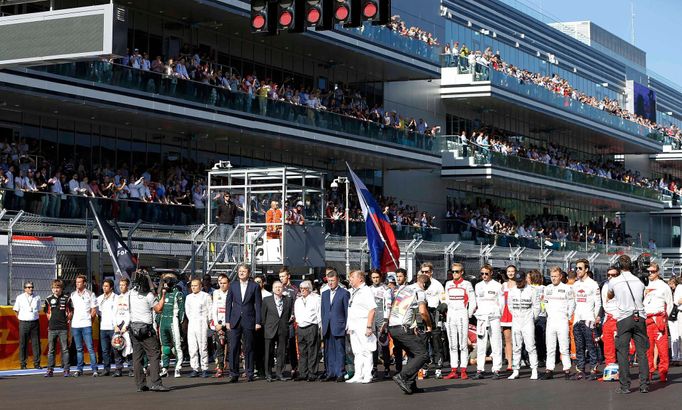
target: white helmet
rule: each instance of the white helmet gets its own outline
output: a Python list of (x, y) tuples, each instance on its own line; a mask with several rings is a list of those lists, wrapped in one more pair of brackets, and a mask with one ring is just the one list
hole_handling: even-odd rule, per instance
[(619, 379), (619, 372), (618, 365), (616, 364), (610, 364), (604, 368), (603, 375), (603, 381), (618, 381)]

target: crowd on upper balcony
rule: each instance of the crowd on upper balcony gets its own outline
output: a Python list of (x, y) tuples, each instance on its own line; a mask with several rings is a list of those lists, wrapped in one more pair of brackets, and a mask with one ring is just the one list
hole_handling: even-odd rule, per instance
[(422, 41), (431, 46), (435, 46), (439, 45), (438, 40), (433, 34), (419, 27), (413, 26), (408, 26), (405, 21), (403, 21), (400, 15), (393, 15), (387, 27), (402, 36)]
[[(673, 178), (651, 178), (644, 176), (638, 171), (627, 170), (621, 163), (609, 159), (605, 160), (597, 159), (584, 159), (576, 158), (573, 150), (551, 142), (544, 147), (532, 143), (528, 144), (523, 142), (516, 135), (510, 136), (501, 131), (487, 127), (475, 131), (468, 135), (464, 130), (459, 137), (459, 143), (465, 148), (467, 156), (469, 147), (476, 153), (486, 158), (492, 152), (508, 156), (516, 156), (530, 160), (587, 174), (619, 181), (641, 187), (658, 190), (665, 194), (670, 194), (670, 184), (675, 182)], [(675, 189), (680, 189), (675, 185)]]
[(552, 92), (578, 101), (627, 120), (649, 128), (652, 132), (678, 140), (682, 139), (682, 131), (675, 125), (665, 126), (657, 124), (649, 119), (630, 112), (620, 106), (619, 102), (607, 97), (600, 99), (581, 92), (571, 85), (567, 80), (562, 78), (556, 73), (549, 75), (533, 72), (513, 65), (503, 60), (498, 50), (495, 54), (490, 46), (483, 50), (471, 50), (464, 44), (460, 45), (457, 41), (452, 44), (446, 44), (443, 51), (444, 55), (449, 56), (450, 64), (457, 64), (457, 57), (467, 60), (469, 68), (478, 65), (490, 68), (512, 77), (523, 83), (531, 83), (547, 89)]
[[(342, 83), (331, 83), (327, 90), (300, 83), (291, 76), (278, 83), (271, 78), (260, 78), (256, 71), (240, 75), (236, 70), (219, 65), (206, 54), (192, 49), (186, 44), (179, 56), (164, 60), (161, 55), (150, 61), (149, 54), (136, 48), (132, 52), (120, 59), (106, 61), (139, 70), (128, 80), (136, 82), (138, 87), (146, 91), (151, 89), (155, 92), (175, 95), (177, 90), (188, 93), (205, 103), (213, 105), (224, 106), (234, 103), (236, 98), (242, 98), (247, 111), (254, 109), (262, 115), (275, 112), (280, 116), (292, 117), (294, 123), (303, 117), (318, 126), (320, 121), (313, 111), (325, 111), (360, 120), (368, 124), (374, 124), (382, 130), (394, 130), (408, 135), (421, 134), (428, 138), (440, 133), (441, 127), (437, 125), (430, 125), (422, 118), (417, 118), (399, 113), (394, 110), (385, 109), (381, 101), (373, 102), (360, 91)], [(277, 106), (272, 106), (271, 102), (280, 102), (310, 109), (312, 114), (302, 115), (294, 110), (283, 111)], [(113, 82), (120, 81), (124, 73), (120, 73), (114, 65), (111, 76)], [(110, 74), (96, 68), (92, 74), (97, 77), (105, 77)], [(178, 84), (178, 80), (191, 80), (191, 88), (182, 83)]]
[(447, 233), (461, 233), (468, 232), (473, 240), (488, 236), (504, 236), (520, 240), (527, 244), (548, 240), (557, 242), (560, 247), (565, 247), (567, 242), (576, 242), (596, 244), (604, 244), (608, 241), (609, 245), (624, 245), (629, 243), (631, 239), (622, 228), (620, 219), (608, 220), (602, 217), (586, 223), (576, 221), (572, 223), (568, 217), (561, 215), (544, 214), (540, 215), (527, 215), (524, 219), (519, 221), (513, 214), (493, 204), (491, 200), (479, 204), (454, 203), (447, 211), (445, 217)]

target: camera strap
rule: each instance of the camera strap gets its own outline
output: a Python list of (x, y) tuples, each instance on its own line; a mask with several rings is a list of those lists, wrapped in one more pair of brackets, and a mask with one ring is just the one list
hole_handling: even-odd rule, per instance
[(634, 316), (637, 317), (639, 317), (639, 308), (638, 306), (635, 298), (627, 279), (625, 279), (625, 283), (631, 295), (631, 297), (635, 306), (635, 312)]

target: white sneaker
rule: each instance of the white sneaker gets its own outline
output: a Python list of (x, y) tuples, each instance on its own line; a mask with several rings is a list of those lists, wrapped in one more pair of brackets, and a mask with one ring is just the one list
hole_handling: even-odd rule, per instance
[(162, 377), (166, 377), (168, 374), (168, 370), (166, 368), (162, 368), (160, 372), (159, 371), (159, 376)]
[(519, 372), (518, 370), (514, 370), (512, 374), (508, 377), (509, 380), (513, 380), (518, 378), (519, 376)]
[(361, 383), (362, 381), (361, 379), (357, 377), (354, 377), (350, 379), (345, 381), (345, 383)]
[(180, 378), (181, 376), (181, 371), (176, 369), (174, 375), (175, 378)]
[(370, 376), (370, 378), (362, 380), (360, 383), (365, 384), (367, 384), (372, 383), (372, 379)]
[(530, 379), (533, 380), (537, 380), (538, 378), (538, 370), (536, 369), (532, 369), (532, 371)]

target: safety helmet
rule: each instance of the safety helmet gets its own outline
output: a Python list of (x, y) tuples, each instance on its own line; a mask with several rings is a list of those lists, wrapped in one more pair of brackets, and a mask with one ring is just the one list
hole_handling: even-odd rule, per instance
[(610, 364), (604, 368), (603, 375), (603, 381), (615, 381), (619, 380), (619, 376), (618, 365), (616, 364)]
[(125, 347), (126, 344), (125, 339), (120, 333), (116, 333), (112, 338), (112, 342), (111, 343), (113, 348), (118, 351), (122, 351)]

